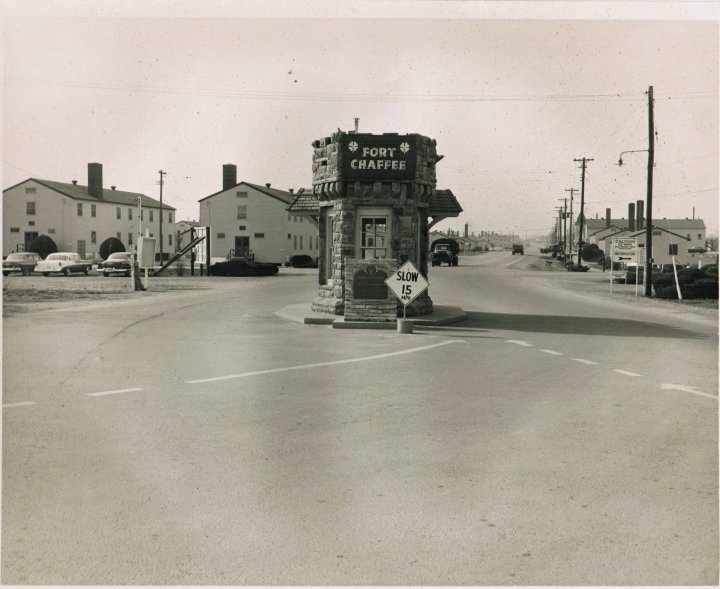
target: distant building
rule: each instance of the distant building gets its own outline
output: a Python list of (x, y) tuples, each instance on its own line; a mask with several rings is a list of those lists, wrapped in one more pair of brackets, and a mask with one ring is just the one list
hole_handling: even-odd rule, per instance
[[(675, 258), (679, 263), (684, 264), (692, 263), (697, 256), (687, 250), (706, 248), (706, 227), (703, 219), (664, 219), (653, 219), (652, 242), (653, 251), (652, 256), (655, 264), (663, 264), (670, 263), (672, 259), (671, 251), (677, 251)], [(602, 219), (588, 219), (584, 221), (583, 233), (585, 242), (597, 244), (605, 253), (609, 254), (613, 238), (626, 237), (632, 237), (638, 239), (638, 247), (645, 248), (646, 230), (643, 225), (645, 220), (638, 223), (636, 218)]]
[(313, 259), (318, 257), (318, 230), (316, 221), (287, 211), (296, 196), (292, 190), (285, 191), (272, 188), (271, 184), (259, 185), (243, 181), (238, 183), (236, 165), (226, 164), (223, 168), (223, 189), (200, 200), (200, 226), (210, 226), (211, 258), (224, 258), (230, 256), (248, 256), (259, 262), (281, 264), (287, 261), (294, 255), (310, 255)]
[[(120, 240), (128, 251), (134, 246), (138, 231), (138, 202), (142, 202), (142, 229), (149, 229), (150, 236), (159, 236), (160, 226), (160, 202), (143, 194), (116, 190), (115, 186), (104, 188), (102, 164), (91, 162), (88, 166), (88, 186), (72, 182), (62, 182), (29, 178), (3, 191), (3, 257), (14, 251), (26, 250), (35, 237), (46, 235), (54, 241), (59, 251), (76, 251), (84, 258), (97, 257), (100, 245), (107, 238), (114, 237)], [(174, 249), (174, 226), (175, 208), (163, 202), (163, 240), (166, 250)]]

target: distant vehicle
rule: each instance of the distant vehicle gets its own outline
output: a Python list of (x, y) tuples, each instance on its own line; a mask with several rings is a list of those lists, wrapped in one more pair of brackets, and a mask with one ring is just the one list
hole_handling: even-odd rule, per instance
[(37, 263), (35, 271), (42, 274), (47, 277), (50, 273), (60, 273), (68, 276), (72, 273), (83, 273), (87, 275), (91, 266), (91, 262), (82, 259), (78, 253), (72, 252), (59, 252), (48, 255), (44, 260)]
[(459, 245), (456, 240), (449, 238), (439, 238), (432, 242), (432, 248), (430, 254), (431, 266), (439, 266), (445, 262), (448, 266), (458, 266), (459, 258), (458, 259)]
[(524, 255), (524, 246), (521, 244), (513, 244), (512, 247), (512, 255), (518, 254), (520, 255)]
[(40, 255), (34, 252), (20, 252), (9, 254), (3, 262), (3, 275), (6, 276), (13, 272), (19, 272), (26, 276), (30, 275), (35, 269), (37, 263), (41, 261)]
[(687, 253), (704, 253), (707, 251), (705, 247), (699, 246), (695, 246), (687, 249)]
[(109, 255), (109, 257), (101, 264), (99, 269), (102, 273), (103, 277), (120, 274), (129, 277), (131, 273), (133, 261), (133, 256), (132, 252), (116, 252)]
[(246, 258), (238, 257), (232, 257), (227, 260), (213, 264), (209, 268), (209, 274), (212, 276), (270, 276), (278, 273), (278, 268), (275, 264), (256, 263), (248, 261)]
[(561, 246), (558, 244), (551, 244), (553, 245), (548, 245), (543, 247), (540, 249), (540, 253), (544, 253), (546, 254), (548, 253), (553, 254), (553, 257), (557, 255), (557, 254), (561, 252)]
[(298, 268), (318, 268), (318, 263), (317, 259), (313, 259), (312, 257), (308, 255), (299, 254), (291, 257), (289, 263), (291, 267)]

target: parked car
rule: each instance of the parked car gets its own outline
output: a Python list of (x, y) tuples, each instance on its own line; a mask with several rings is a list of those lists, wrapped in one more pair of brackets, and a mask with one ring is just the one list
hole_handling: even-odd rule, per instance
[(318, 260), (311, 257), (311, 256), (302, 254), (298, 254), (291, 257), (290, 262), (290, 266), (297, 268), (318, 268)]
[(70, 252), (59, 252), (48, 255), (44, 260), (37, 263), (35, 271), (42, 274), (47, 277), (50, 273), (61, 273), (67, 276), (73, 273), (83, 273), (87, 275), (91, 266), (91, 262), (82, 259), (78, 253)]
[(3, 262), (3, 275), (6, 276), (13, 272), (20, 272), (26, 276), (31, 274), (35, 269), (37, 263), (41, 261), (40, 255), (34, 252), (16, 252), (8, 255), (6, 259)]
[(521, 244), (513, 244), (512, 247), (512, 255), (518, 254), (520, 255), (524, 255), (524, 246)]
[(209, 274), (212, 276), (268, 276), (278, 274), (278, 268), (275, 264), (256, 263), (248, 261), (246, 258), (237, 257), (233, 257), (227, 260), (213, 264), (209, 267)]
[(103, 277), (107, 277), (111, 275), (118, 275), (118, 274), (130, 277), (131, 273), (133, 260), (133, 256), (132, 252), (116, 252), (109, 255), (109, 256), (101, 265), (99, 269), (102, 273)]

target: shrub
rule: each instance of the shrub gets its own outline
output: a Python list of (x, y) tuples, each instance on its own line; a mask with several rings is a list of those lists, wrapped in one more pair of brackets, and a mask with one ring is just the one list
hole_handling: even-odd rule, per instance
[(718, 282), (715, 280), (704, 278), (706, 279), (700, 279), (690, 284), (683, 288), (683, 296), (686, 298), (701, 299), (718, 299)]
[(105, 260), (109, 257), (110, 254), (120, 252), (125, 252), (126, 250), (123, 242), (115, 237), (109, 237), (102, 242), (99, 249), (99, 254), (102, 259)]
[(40, 257), (44, 259), (50, 254), (58, 252), (57, 246), (52, 238), (46, 235), (40, 235), (32, 240), (29, 245), (27, 251), (37, 253)]

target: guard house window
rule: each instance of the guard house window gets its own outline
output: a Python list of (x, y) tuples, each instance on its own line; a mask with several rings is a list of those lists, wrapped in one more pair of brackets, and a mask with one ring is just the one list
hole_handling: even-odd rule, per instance
[(360, 259), (383, 259), (389, 257), (389, 241), (390, 237), (389, 222), (389, 211), (379, 210), (360, 211), (358, 216), (359, 222), (359, 238), (358, 243), (359, 250), (357, 254)]
[(82, 203), (77, 203), (77, 216), (83, 216), (83, 207)]
[(26, 214), (29, 215), (35, 215), (36, 213), (36, 204), (33, 200), (33, 202), (27, 202), (26, 205)]

